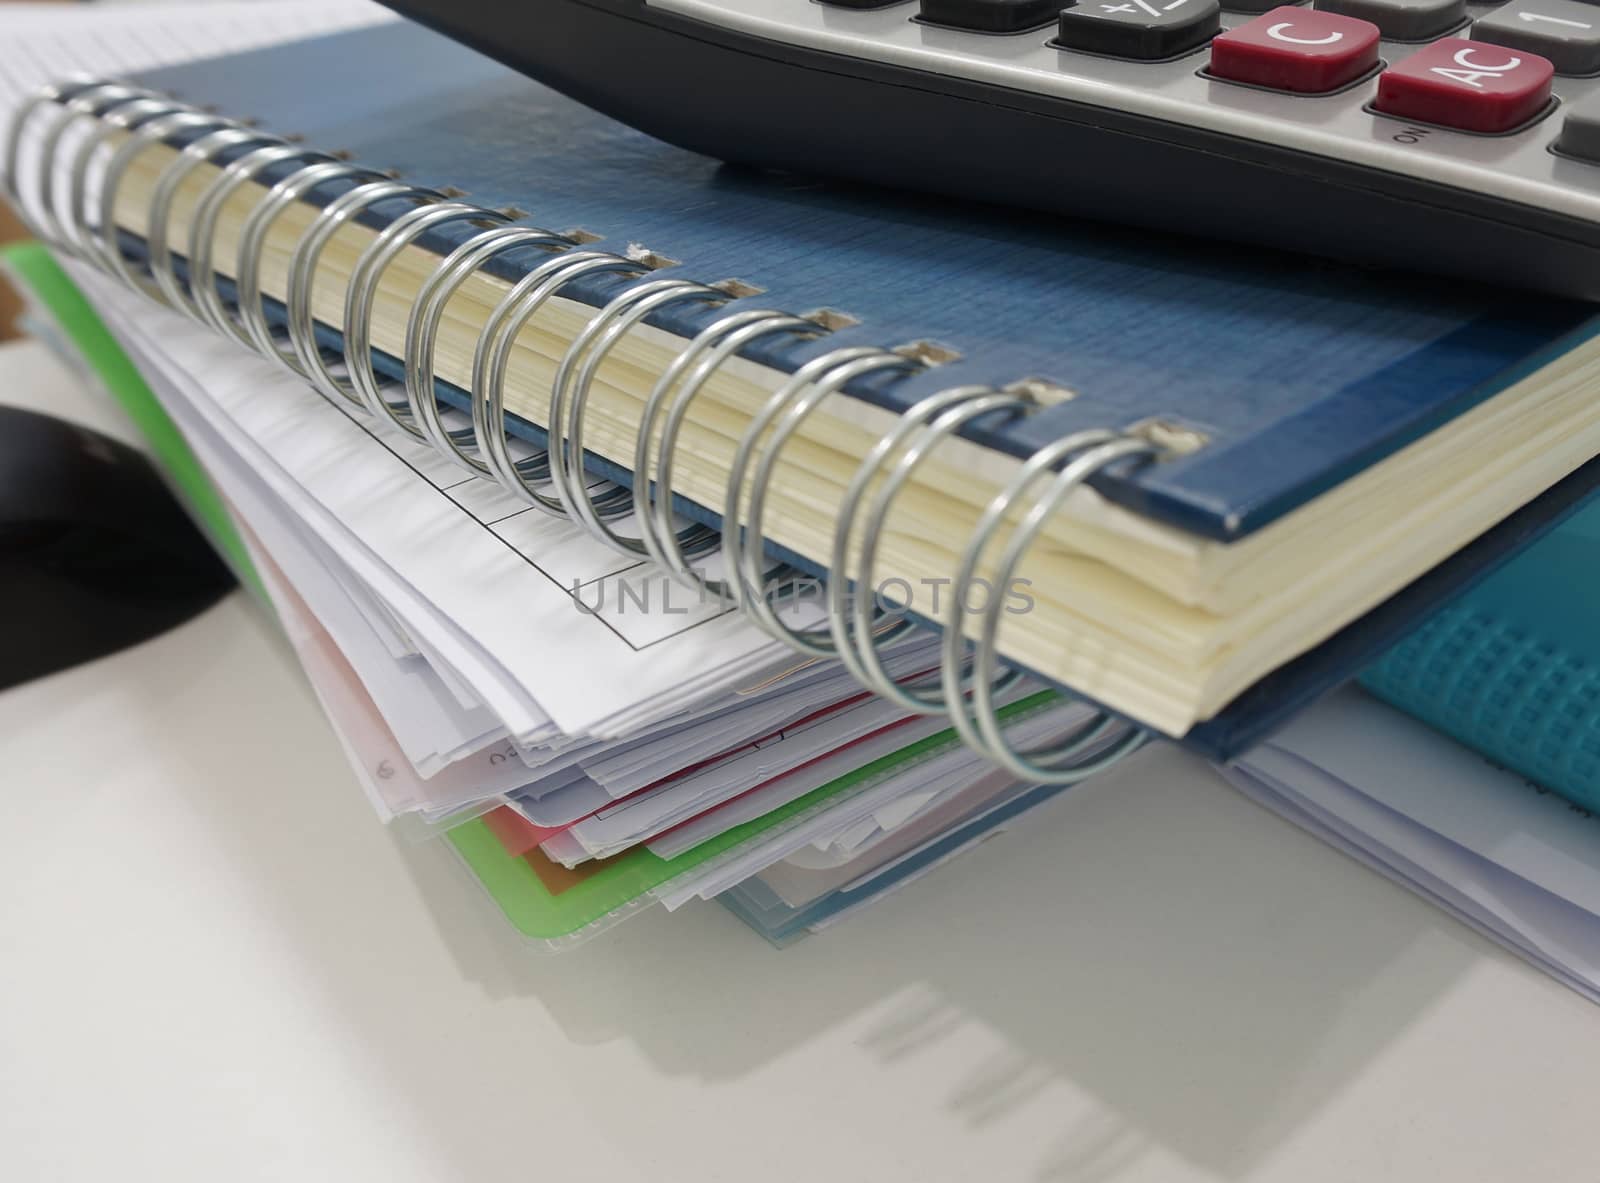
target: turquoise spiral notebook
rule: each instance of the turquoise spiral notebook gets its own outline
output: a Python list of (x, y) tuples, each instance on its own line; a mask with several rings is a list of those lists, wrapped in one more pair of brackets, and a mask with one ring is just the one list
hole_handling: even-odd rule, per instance
[[(185, 104), (249, 122), (256, 139), (220, 142), (200, 120), (162, 125), (160, 103), (133, 113), (74, 83), (56, 99), (122, 124), (103, 128), (106, 151), (132, 130), (143, 146), (120, 157), (107, 227), (91, 206), (56, 210), (83, 238), (166, 259), (176, 283), (209, 245), (209, 287), (236, 301), (239, 275), (256, 276), (244, 300), (281, 329), (303, 313), (317, 344), (401, 380), (424, 283), (499, 225), (563, 233), (563, 250), (615, 260), (562, 282), (528, 325), (497, 338), (490, 328), (509, 291), (553, 258), (548, 244), (481, 256), (440, 310), (432, 372), (411, 378), (445, 407), (484, 410), (498, 349), (503, 433), (548, 446), (553, 382), (646, 285), (671, 277), (720, 286), (652, 309), (605, 353), (580, 385), (587, 418), (580, 458), (594, 473), (631, 486), (642, 415), (654, 386), (744, 309), (795, 314), (801, 327), (748, 340), (697, 377), (678, 448), (672, 508), (715, 529), (724, 525), (739, 444), (771, 462), (759, 538), (771, 555), (843, 584), (861, 580), (915, 617), (979, 632), (981, 591), (1024, 511), (1045, 495), (1044, 479), (1022, 487), (991, 535), (979, 531), (985, 507), (1057, 441), (1110, 439), (1130, 454), (1096, 460), (1009, 570), (1023, 591), (998, 618), (991, 648), (1002, 659), (1219, 757), (1243, 748), (1291, 711), (1360, 670), (1432, 609), (1549, 527), (1600, 481), (1600, 342), (1590, 306), (1135, 234), (1033, 215), (744, 171), (648, 138), (422, 28), (399, 22), (153, 73), (132, 80)], [(953, 390), (967, 411), (895, 494), (845, 515), (846, 490), (876, 443), (932, 396)], [(779, 448), (757, 415), (806, 366), (837, 381)], [(333, 158), (376, 171), (327, 178), (302, 189), (247, 251), (245, 224), (269, 192)], [(381, 231), (446, 198), (465, 212), (423, 227), (372, 267)], [(373, 200), (334, 226), (328, 213), (379, 174), (415, 188)], [(45, 167), (28, 163), (52, 117), (46, 110), (21, 138), (25, 206)], [(320, 227), (330, 231), (297, 298), (290, 271)], [(873, 515), (884, 527), (870, 581), (854, 557)], [(269, 131), (292, 135), (296, 150), (251, 167)], [(197, 206), (221, 185), (208, 245), (197, 242)], [(951, 595), (964, 555), (983, 545), (964, 585)], [(854, 349), (876, 361), (858, 372), (843, 365)], [(353, 298), (351, 277), (365, 276), (368, 304)], [(829, 572), (841, 537), (847, 570)], [(750, 530), (748, 494), (734, 521)], [(662, 494), (654, 471), (641, 495)]]

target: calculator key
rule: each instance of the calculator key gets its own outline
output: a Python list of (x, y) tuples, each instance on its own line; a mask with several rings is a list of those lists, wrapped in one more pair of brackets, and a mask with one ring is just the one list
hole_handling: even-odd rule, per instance
[(1429, 45), (1385, 70), (1380, 76), (1375, 108), (1383, 113), (1475, 132), (1492, 133), (1508, 131), (1538, 115), (1549, 102), (1554, 68), (1548, 60), (1535, 54), (1460, 38), (1446, 38)]
[(1220, 30), (1220, 6), (1217, 0), (1081, 0), (1060, 13), (1058, 44), (1071, 49), (1139, 60), (1157, 60), (1182, 54), (1203, 44)]
[(1001, 33), (1020, 32), (1041, 27), (1054, 19), (1061, 7), (1061, 0), (921, 0), (920, 15), (923, 21), (982, 32)]
[(1591, 97), (1568, 108), (1560, 134), (1555, 145), (1558, 151), (1592, 162), (1600, 162), (1600, 98)]
[(1335, 90), (1377, 66), (1380, 35), (1377, 26), (1362, 20), (1290, 6), (1278, 8), (1216, 37), (1212, 42), (1209, 72), (1221, 78), (1290, 92), (1317, 93)]
[(1315, 0), (1315, 9), (1368, 21), (1380, 28), (1383, 38), (1406, 41), (1420, 41), (1432, 38), (1463, 23), (1466, 17), (1465, 0)]
[(1280, 6), (1282, 0), (1220, 0), (1221, 7), (1227, 12), (1250, 14), (1256, 14), (1268, 11)]
[(1475, 40), (1532, 52), (1549, 59), (1560, 74), (1579, 75), (1600, 72), (1600, 8), (1571, 0), (1513, 0), (1513, 2), (1477, 20), (1470, 33)]

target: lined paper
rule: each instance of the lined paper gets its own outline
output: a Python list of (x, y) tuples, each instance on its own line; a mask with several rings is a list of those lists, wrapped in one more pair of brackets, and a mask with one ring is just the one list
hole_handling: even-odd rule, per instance
[(224, 0), (218, 3), (155, 3), (113, 8), (100, 5), (70, 8), (52, 4), (7, 5), (4, 14), (6, 36), (0, 44), (0, 107), (8, 114), (22, 98), (45, 85), (77, 73), (115, 77), (210, 56), (246, 50), (395, 19), (394, 13), (369, 0)]

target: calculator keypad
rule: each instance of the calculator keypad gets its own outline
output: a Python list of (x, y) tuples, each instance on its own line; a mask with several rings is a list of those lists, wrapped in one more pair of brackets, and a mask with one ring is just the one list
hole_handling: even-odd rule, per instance
[[(650, 6), (766, 39), (1054, 99), (1238, 139), (1475, 193), (1600, 224), (1600, 0), (1300, 0), (1285, 36), (1305, 36), (1308, 21), (1341, 17), (1378, 26), (1377, 65), (1344, 40), (1325, 58), (1307, 45), (1269, 67), (1258, 20), (1285, 6), (1284, 0), (1187, 0), (1168, 11), (1169, 0), (1055, 0), (1053, 25), (1006, 34), (970, 31), (979, 0), (905, 0), (872, 9), (841, 6), (853, 0), (644, 0)], [(971, 6), (954, 14), (939, 3)]]

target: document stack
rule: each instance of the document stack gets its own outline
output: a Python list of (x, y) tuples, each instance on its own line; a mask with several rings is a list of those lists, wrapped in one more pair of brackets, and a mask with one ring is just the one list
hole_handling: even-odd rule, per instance
[[(11, 99), (4, 172), (10, 198), (53, 252), (12, 256), (40, 308), (126, 402), (147, 408), (169, 470), (203, 469), (185, 491), (224, 549), (275, 608), (379, 815), (402, 826), (443, 833), (520, 932), (558, 948), (643, 908), (718, 897), (775, 942), (814, 931), (995, 832), (1159, 734), (1219, 760), (1237, 756), (1381, 654), (1436, 607), (1557, 522), (1600, 482), (1600, 349), (1589, 307), (1239, 252), (730, 168), (643, 136), (373, 5), (317, 5), (327, 33), (152, 71), (81, 59)], [(184, 18), (189, 45), (226, 23), (227, 5)], [(12, 78), (35, 60), (25, 45), (6, 53)]]

